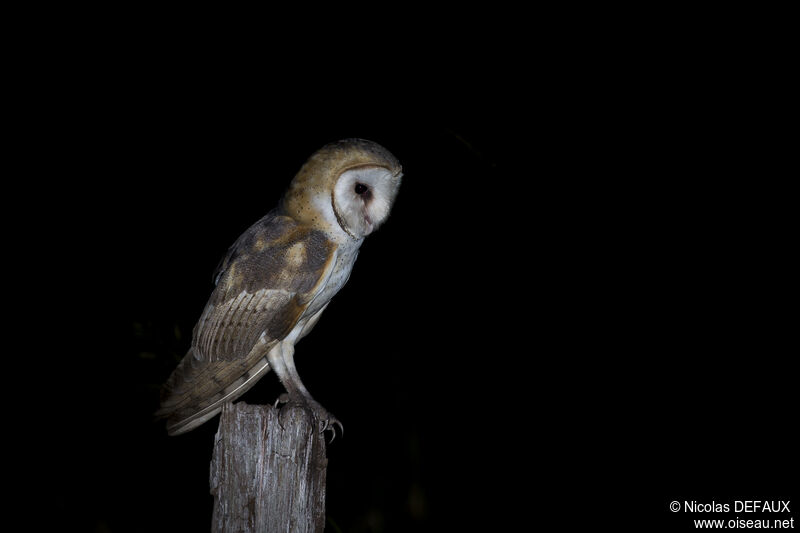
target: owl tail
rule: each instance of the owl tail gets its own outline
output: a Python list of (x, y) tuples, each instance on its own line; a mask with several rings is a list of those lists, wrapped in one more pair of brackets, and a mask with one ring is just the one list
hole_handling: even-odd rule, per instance
[(211, 362), (200, 360), (191, 348), (166, 382), (161, 391), (161, 406), (155, 413), (156, 419), (166, 419), (167, 432), (171, 436), (183, 434), (197, 427), (212, 418), (220, 412), (224, 404), (233, 401), (252, 387), (269, 369), (268, 359), (264, 355), (254, 363), (246, 359), (240, 362), (222, 361)]

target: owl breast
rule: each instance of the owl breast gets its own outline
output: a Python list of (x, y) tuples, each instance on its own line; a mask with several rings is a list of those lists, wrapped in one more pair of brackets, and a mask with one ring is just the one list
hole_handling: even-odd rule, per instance
[(364, 239), (360, 239), (356, 241), (352, 240), (339, 245), (336, 251), (336, 258), (330, 275), (325, 285), (312, 302), (304, 315), (307, 316), (312, 316), (322, 309), (347, 282), (358, 254), (359, 248)]

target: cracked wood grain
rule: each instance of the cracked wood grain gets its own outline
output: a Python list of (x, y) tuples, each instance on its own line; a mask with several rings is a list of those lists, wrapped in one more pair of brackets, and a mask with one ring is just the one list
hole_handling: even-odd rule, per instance
[(318, 431), (311, 411), (298, 405), (288, 404), (278, 410), (270, 406), (254, 406), (240, 402), (224, 406), (217, 433), (210, 473), (211, 494), (215, 497), (211, 532), (293, 532), (322, 532), (325, 524), (325, 487), (327, 463), (324, 436)]

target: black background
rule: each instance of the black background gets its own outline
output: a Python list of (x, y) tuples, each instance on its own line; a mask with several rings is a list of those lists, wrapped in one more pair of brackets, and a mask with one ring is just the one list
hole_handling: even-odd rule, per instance
[[(58, 171), (48, 199), (56, 204), (40, 234), (59, 242), (56, 260), (66, 287), (58, 321), (59, 348), (47, 356), (47, 386), (42, 389), (47, 435), (56, 444), (48, 461), (48, 515), (55, 523), (90, 531), (203, 531), (211, 518), (208, 472), (217, 418), (185, 436), (170, 438), (152, 415), (158, 405), (158, 389), (188, 348), (192, 329), (212, 289), (211, 276), (222, 254), (243, 230), (274, 206), (304, 159), (325, 143), (348, 137), (364, 137), (385, 145), (404, 165), (405, 178), (390, 219), (363, 246), (350, 280), (297, 351), (298, 369), (311, 393), (344, 424), (345, 434), (329, 446), (327, 505), (330, 531), (435, 531), (479, 527), (514, 530), (560, 519), (630, 528), (685, 527), (690, 515), (669, 513), (669, 501), (787, 500), (796, 489), (796, 379), (786, 338), (792, 326), (790, 208), (779, 160), (787, 146), (776, 130), (782, 108), (741, 86), (741, 60), (762, 84), (780, 86), (774, 71), (734, 49), (733, 60), (656, 48), (641, 55), (560, 48), (511, 65), (531, 76), (496, 76), (510, 69), (496, 54), (470, 51), (441, 77), (400, 75), (407, 67), (346, 62), (338, 78), (320, 74), (313, 60), (299, 60), (300, 73), (285, 76), (208, 54), (203, 61), (134, 46), (96, 55), (72, 64), (53, 52), (58, 93), (33, 93), (38, 112), (35, 130), (51, 147), (31, 162), (34, 186), (38, 169)], [(272, 403), (282, 390), (270, 373), (242, 399), (250, 403)], [(310, 56), (327, 65), (331, 55)]]

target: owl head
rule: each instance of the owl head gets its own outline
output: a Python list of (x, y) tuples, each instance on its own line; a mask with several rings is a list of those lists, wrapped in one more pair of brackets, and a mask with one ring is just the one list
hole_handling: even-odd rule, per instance
[(297, 220), (323, 230), (333, 238), (361, 240), (380, 226), (388, 216), (397, 194), (402, 176), (402, 168), (396, 158), (386, 149), (374, 142), (361, 139), (347, 139), (324, 146), (309, 158), (292, 181), (282, 201), (282, 210)]

